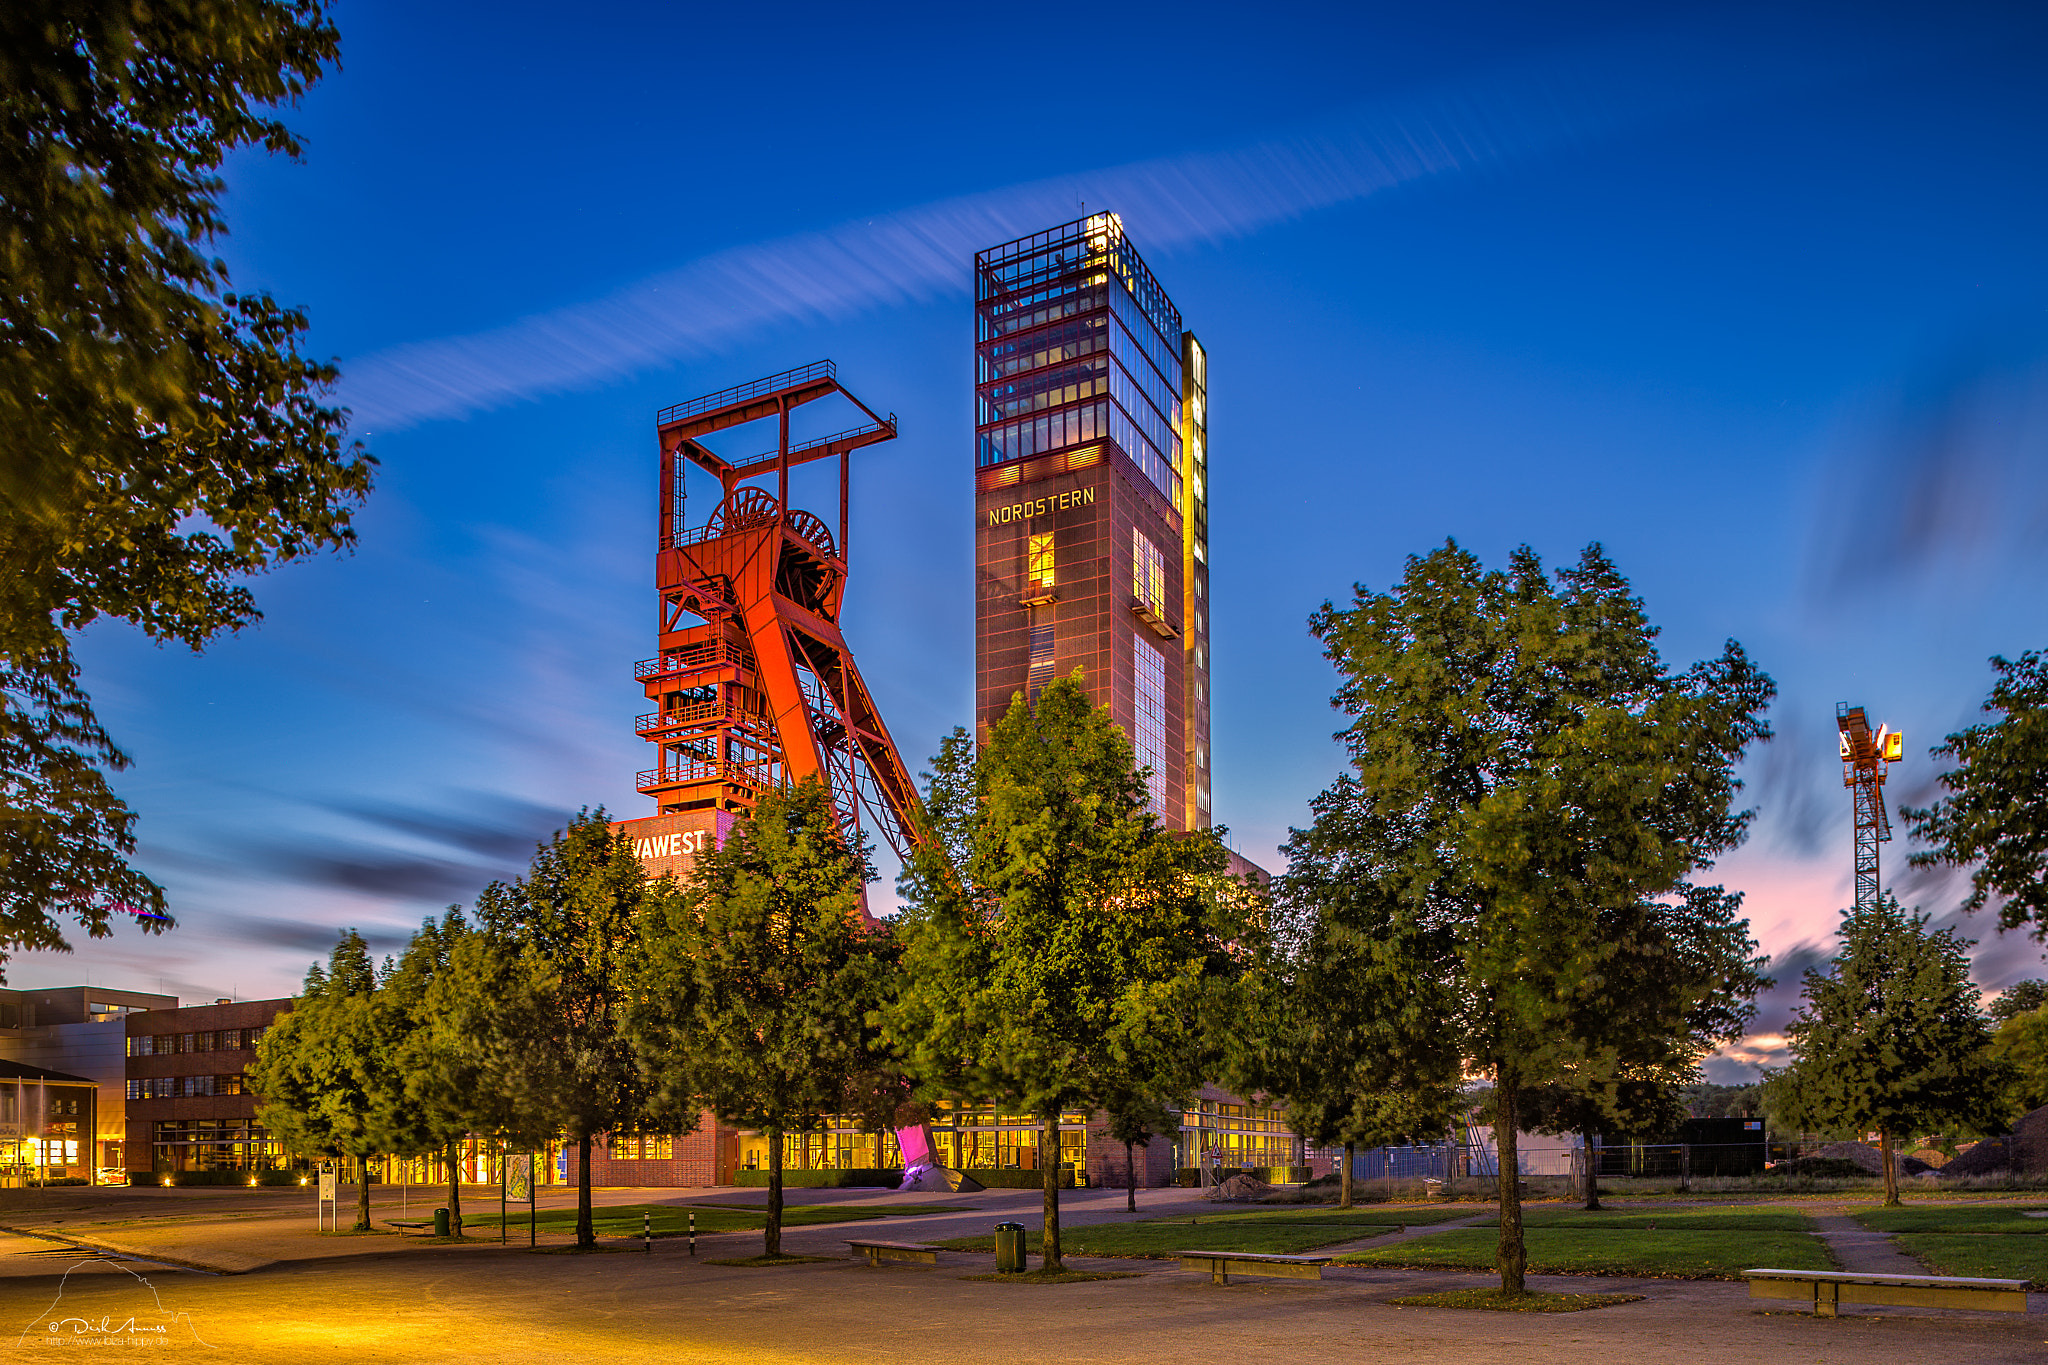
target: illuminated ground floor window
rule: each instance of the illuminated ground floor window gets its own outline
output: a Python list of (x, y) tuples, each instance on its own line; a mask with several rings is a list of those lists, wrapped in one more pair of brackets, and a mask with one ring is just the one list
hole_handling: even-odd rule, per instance
[(290, 1168), (291, 1162), (280, 1143), (262, 1126), (249, 1119), (208, 1120), (160, 1121), (153, 1124), (152, 1144), (153, 1168), (159, 1171), (266, 1170)]

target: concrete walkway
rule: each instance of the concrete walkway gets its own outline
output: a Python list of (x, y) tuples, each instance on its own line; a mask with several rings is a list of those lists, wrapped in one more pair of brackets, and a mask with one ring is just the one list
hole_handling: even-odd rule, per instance
[(1814, 1219), (1817, 1233), (1827, 1244), (1844, 1271), (1856, 1273), (1877, 1274), (1926, 1275), (1929, 1269), (1916, 1259), (1899, 1250), (1891, 1243), (1889, 1234), (1867, 1229), (1847, 1215), (1816, 1215)]

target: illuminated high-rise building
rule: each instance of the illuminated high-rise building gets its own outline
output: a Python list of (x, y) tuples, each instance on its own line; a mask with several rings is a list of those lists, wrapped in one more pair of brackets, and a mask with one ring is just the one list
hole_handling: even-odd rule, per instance
[(1020, 692), (1032, 698), (1051, 680), (1081, 668), (1087, 689), (1131, 738), (1140, 766), (1151, 769), (1152, 807), (1170, 828), (1195, 829), (1210, 825), (1206, 353), (1129, 240), (1117, 215), (1105, 212), (984, 251), (976, 257), (976, 727), (983, 738)]

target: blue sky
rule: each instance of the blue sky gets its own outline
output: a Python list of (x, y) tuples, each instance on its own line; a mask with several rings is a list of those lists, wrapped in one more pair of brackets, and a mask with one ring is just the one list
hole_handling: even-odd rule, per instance
[[(509, 872), (578, 805), (642, 814), (631, 662), (653, 652), (654, 409), (821, 356), (904, 433), (856, 469), (848, 633), (901, 747), (915, 764), (971, 707), (971, 251), (1096, 209), (1115, 209), (1211, 354), (1217, 809), (1244, 853), (1263, 862), (1338, 768), (1330, 672), (1303, 629), (1309, 611), (1453, 536), (1494, 564), (1523, 541), (1557, 564), (1599, 539), (1645, 595), (1675, 667), (1739, 638), (1779, 681), (1778, 738), (1749, 764), (1757, 835), (1718, 875), (1744, 891), (1764, 945), (1795, 968), (1823, 950), (1849, 883), (1849, 806), (1832, 752), (1833, 703), (1859, 702), (1909, 736), (1891, 795), (1925, 798), (1938, 737), (1968, 720), (1990, 683), (1985, 658), (2048, 643), (2040, 581), (2048, 518), (2044, 21), (2033, 7), (1430, 6), (1128, 7), (1082, 20), (1016, 10), (398, 5), (340, 5), (345, 62), (292, 117), (309, 143), (304, 164), (247, 156), (231, 165), (227, 256), (239, 281), (308, 307), (382, 473), (355, 555), (287, 568), (256, 585), (267, 620), (197, 657), (96, 627), (83, 650), (103, 716), (137, 761), (118, 786), (141, 813), (141, 863), (170, 887), (181, 928), (17, 959), (10, 985), (97, 980), (201, 998), (285, 994), (344, 924), (394, 948), (419, 918)], [(2043, 972), (2038, 946), (1972, 923), (1986, 987)], [(1901, 875), (1901, 897), (1946, 917), (1961, 897), (1950, 881)], [(1760, 1024), (1766, 1051), (1789, 991)]]

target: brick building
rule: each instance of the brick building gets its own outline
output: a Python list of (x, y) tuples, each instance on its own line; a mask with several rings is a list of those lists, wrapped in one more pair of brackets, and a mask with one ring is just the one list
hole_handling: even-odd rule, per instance
[(266, 1028), (294, 1003), (286, 998), (153, 1010), (128, 1017), (125, 1101), (128, 1131), (127, 1168), (130, 1172), (169, 1174), (208, 1171), (256, 1171), (284, 1167), (290, 1159), (255, 1119), (255, 1098), (246, 1091), (243, 1075)]

